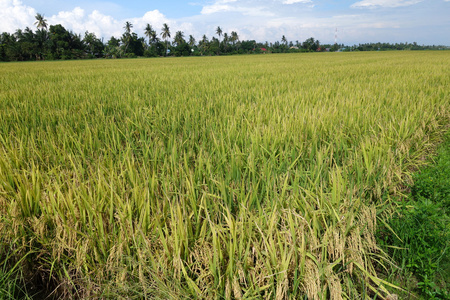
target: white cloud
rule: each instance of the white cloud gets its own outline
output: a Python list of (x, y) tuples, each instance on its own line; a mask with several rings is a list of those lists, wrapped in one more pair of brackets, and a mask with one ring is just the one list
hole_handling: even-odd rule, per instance
[(286, 0), (281, 3), (286, 4), (304, 3), (312, 3), (312, 1), (310, 0)]
[(33, 24), (36, 20), (35, 19), (36, 12), (35, 9), (29, 6), (24, 5), (21, 1), (15, 0), (0, 0), (0, 32), (13, 32), (20, 28), (23, 29), (28, 26), (33, 28)]
[(122, 36), (124, 23), (128, 20), (133, 26), (133, 31), (143, 36), (143, 30), (147, 23), (149, 23), (157, 30), (162, 27), (163, 22), (176, 27), (180, 27), (174, 22), (169, 21), (162, 13), (156, 10), (146, 12), (142, 17), (132, 18), (125, 20), (117, 20), (110, 16), (102, 14), (99, 10), (94, 10), (91, 14), (86, 14), (82, 8), (77, 7), (70, 11), (66, 11), (60, 12), (56, 15), (49, 18), (49, 24), (62, 24), (66, 29), (70, 29), (77, 33), (83, 33), (86, 31), (93, 32), (98, 36), (108, 38), (112, 36), (118, 37)]
[(217, 3), (213, 4), (204, 6), (202, 9), (201, 14), (211, 14), (219, 12), (223, 12), (232, 11), (233, 9), (233, 7), (229, 5)]
[(240, 13), (244, 15), (251, 16), (261, 16), (265, 17), (270, 16), (275, 16), (274, 9), (275, 7), (275, 11), (278, 5), (279, 7), (279, 3), (286, 4), (311, 4), (313, 0), (264, 0), (260, 1), (244, 0), (236, 1), (238, 0), (217, 0), (211, 4), (205, 5), (202, 10), (200, 14), (211, 14), (223, 12), (235, 12)]
[(232, 5), (228, 3), (238, 2), (235, 0), (221, 0), (223, 1), (218, 1), (210, 5), (203, 6), (201, 14), (205, 15), (219, 13), (230, 12), (234, 12), (239, 13), (246, 16), (254, 16), (265, 17), (274, 16), (274, 13), (269, 10), (263, 5), (259, 6), (255, 6), (250, 3), (236, 3)]
[[(341, 9), (339, 14), (330, 10), (324, 10), (322, 5), (312, 9), (314, 0), (208, 0), (208, 4), (203, 6), (200, 14), (177, 19), (169, 18), (162, 12), (157, 9), (145, 12), (133, 18), (111, 17), (111, 7), (100, 5), (79, 5), (80, 7), (63, 8), (55, 14), (45, 16), (49, 25), (62, 24), (65, 28), (83, 36), (85, 31), (94, 32), (99, 38), (104, 37), (106, 42), (111, 36), (120, 37), (124, 31), (124, 24), (127, 20), (133, 24), (133, 31), (143, 38), (145, 25), (149, 23), (160, 34), (163, 23), (168, 23), (173, 37), (176, 31), (183, 31), (186, 37), (192, 34), (198, 41), (204, 33), (210, 38), (216, 35), (215, 31), (218, 25), (226, 32), (237, 31), (241, 40), (254, 39), (258, 41), (279, 41), (284, 34), (288, 40), (303, 41), (307, 38), (314, 37), (324, 43), (333, 43), (335, 28), (338, 27), (338, 42), (350, 44), (354, 43), (380, 41), (393, 42), (414, 41), (427, 44), (447, 44), (450, 38), (447, 28), (450, 24), (446, 12), (450, 0), (353, 0), (352, 8), (366, 8), (363, 13), (355, 13), (355, 9)], [(0, 0), (0, 32), (15, 32), (18, 28), (23, 29), (28, 26), (34, 29), (36, 9), (28, 5), (27, 0)], [(408, 10), (388, 9), (411, 5)], [(381, 10), (371, 8), (386, 8)], [(412, 5), (421, 2), (422, 4)]]
[[(104, 14), (97, 10), (94, 10), (90, 13), (80, 7), (76, 7), (69, 11), (61, 11), (51, 17), (45, 16), (49, 25), (61, 24), (68, 30), (72, 30), (74, 33), (83, 35), (87, 31), (95, 33), (99, 38), (103, 37), (108, 39), (112, 36), (118, 37), (122, 36), (124, 23), (129, 20), (133, 25), (133, 31), (140, 36), (144, 36), (144, 29), (147, 23), (151, 24), (158, 33), (164, 23), (169, 24), (171, 31), (174, 32), (180, 30), (186, 33), (194, 31), (193, 25), (188, 22), (184, 22), (180, 23), (169, 19), (158, 10), (148, 11), (141, 17), (119, 20)], [(0, 0), (0, 20), (3, 20), (0, 24), (0, 32), (15, 32), (18, 28), (23, 29), (28, 26), (34, 28), (35, 17), (37, 12), (34, 8), (24, 5), (20, 0)], [(236, 0), (226, 0), (224, 1), (231, 2)]]
[(423, 1), (424, 0), (362, 0), (351, 5), (352, 8), (368, 8), (385, 7), (392, 8), (413, 5)]

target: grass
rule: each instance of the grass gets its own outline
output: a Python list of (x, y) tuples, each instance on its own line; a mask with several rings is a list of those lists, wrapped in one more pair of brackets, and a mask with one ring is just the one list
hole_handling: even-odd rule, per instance
[(407, 292), (418, 295), (427, 299), (450, 299), (450, 282), (448, 276), (450, 271), (450, 146), (450, 132), (448, 132), (438, 150), (437, 155), (431, 164), (415, 174), (409, 200), (399, 204), (399, 208), (389, 221), (389, 225), (397, 235), (395, 236), (383, 227), (381, 235), (385, 238), (385, 243), (390, 248), (391, 256), (396, 262), (399, 268), (393, 270), (392, 274), (402, 279), (408, 287)]
[(402, 196), (412, 179), (412, 172), (424, 163), (423, 158), (440, 138), (449, 122), (449, 56), (442, 52), (390, 53), (322, 53), (303, 55), (288, 55), (56, 62), (0, 65), (0, 214), (0, 249), (12, 249), (14, 257), (6, 261), (11, 267), (21, 259), (20, 270), (30, 285), (42, 286), (59, 298), (198, 298), (335, 299), (386, 296), (391, 285), (377, 275), (390, 265), (388, 255), (381, 250), (375, 239), (379, 209), (384, 206), (382, 195)]

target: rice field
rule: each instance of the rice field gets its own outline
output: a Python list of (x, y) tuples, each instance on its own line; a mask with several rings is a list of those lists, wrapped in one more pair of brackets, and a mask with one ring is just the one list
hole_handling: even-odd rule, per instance
[(34, 293), (49, 294), (56, 298), (151, 299), (355, 299), (367, 297), (384, 297), (397, 289), (379, 276), (392, 262), (375, 241), (376, 228), (390, 202), (401, 199), (414, 172), (434, 148), (450, 124), (450, 56), (448, 52), (372, 52), (368, 53), (324, 53), (222, 57), (203, 57), (15, 63), (0, 63), (0, 266), (17, 271)]

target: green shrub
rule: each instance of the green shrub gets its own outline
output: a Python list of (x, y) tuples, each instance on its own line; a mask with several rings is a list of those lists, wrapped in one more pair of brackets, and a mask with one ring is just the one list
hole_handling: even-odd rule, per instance
[(126, 53), (124, 56), (124, 57), (129, 58), (137, 58), (137, 55), (133, 53)]

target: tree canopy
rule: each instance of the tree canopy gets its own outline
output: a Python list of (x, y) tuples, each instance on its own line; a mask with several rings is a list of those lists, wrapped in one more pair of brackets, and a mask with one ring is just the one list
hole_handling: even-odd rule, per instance
[[(283, 34), (280, 41), (260, 43), (254, 40), (240, 40), (239, 35), (236, 31), (227, 32), (219, 26), (215, 30), (216, 36), (209, 37), (205, 34), (197, 42), (193, 35), (189, 35), (182, 31), (176, 31), (172, 41), (170, 28), (167, 23), (163, 24), (159, 35), (151, 24), (147, 24), (143, 30), (145, 38), (139, 36), (132, 31), (134, 25), (127, 20), (123, 27), (124, 31), (121, 37), (112, 37), (105, 42), (93, 33), (86, 31), (84, 37), (65, 28), (61, 24), (49, 25), (43, 14), (37, 13), (35, 17), (36, 32), (28, 27), (16, 30), (13, 34), (4, 32), (0, 35), (0, 61), (50, 60), (57, 59), (108, 58), (134, 57), (141, 56), (151, 57), (156, 56), (222, 55), (264, 53), (306, 52), (325, 51), (373, 51), (398, 50), (449, 49), (444, 46), (421, 46), (416, 43), (402, 43), (398, 44), (380, 43), (372, 43), (347, 46), (340, 44), (322, 44), (311, 36), (303, 42), (295, 41), (288, 41), (287, 36)], [(158, 37), (162, 37), (163, 43)]]

